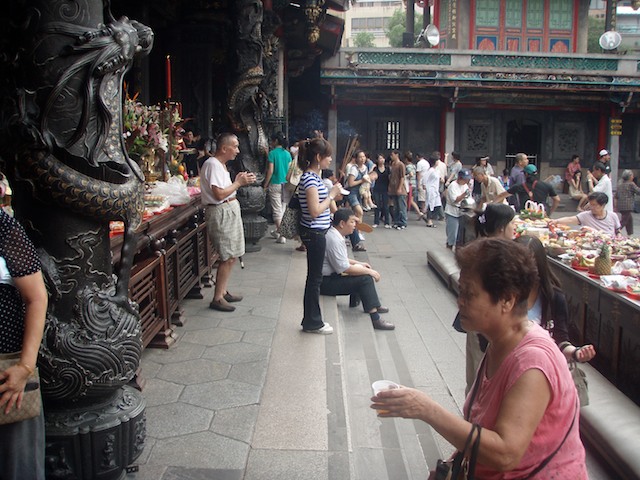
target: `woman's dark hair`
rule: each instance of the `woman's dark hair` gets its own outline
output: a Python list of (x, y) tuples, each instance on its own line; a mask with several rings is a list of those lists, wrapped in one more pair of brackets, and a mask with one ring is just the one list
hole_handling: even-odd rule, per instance
[(571, 158), (572, 163), (576, 158), (580, 158), (580, 156), (576, 154), (573, 154)]
[(330, 143), (323, 138), (314, 138), (313, 139), (309, 139), (300, 142), (299, 146), (298, 165), (301, 170), (306, 171), (316, 160), (316, 155), (318, 155), (322, 158), (332, 155), (332, 148)]
[(480, 210), (476, 211), (475, 226), (476, 235), (479, 237), (491, 237), (497, 235), (500, 231), (505, 229), (508, 224), (512, 221), (515, 216), (515, 212), (509, 205), (503, 204), (488, 204), (483, 212)]
[(526, 235), (523, 235), (515, 240), (516, 243), (526, 246), (533, 255), (532, 255), (537, 267), (538, 273), (538, 285), (542, 311), (542, 319), (541, 324), (545, 329), (549, 329), (549, 323), (553, 320), (551, 317), (551, 311), (554, 294), (554, 289), (560, 289), (560, 282), (553, 272), (550, 270), (547, 258), (547, 254), (544, 246), (538, 238)]
[(206, 151), (206, 144), (208, 139), (204, 138), (201, 138), (195, 143), (194, 148), (197, 150), (201, 150)]
[(580, 170), (579, 170), (575, 172), (573, 176), (573, 179), (577, 180), (579, 176), (580, 178), (582, 174)]
[(527, 248), (510, 240), (498, 238), (480, 238), (463, 247), (456, 249), (455, 258), (461, 270), (461, 279), (470, 276), (476, 276), (480, 281), (483, 289), (487, 292), (494, 304), (503, 299), (515, 298), (514, 313), (525, 314), (527, 310), (527, 302), (531, 289), (531, 278), (536, 278), (538, 274), (534, 259)]
[(588, 194), (587, 200), (589, 201), (594, 200), (601, 206), (603, 206), (607, 204), (609, 200), (608, 195), (603, 192), (592, 192)]

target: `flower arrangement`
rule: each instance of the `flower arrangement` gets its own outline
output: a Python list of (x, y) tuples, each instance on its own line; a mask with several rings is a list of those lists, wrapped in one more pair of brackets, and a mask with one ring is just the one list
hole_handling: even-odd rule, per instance
[(150, 150), (161, 150), (164, 152), (168, 152), (168, 129), (161, 128), (161, 109), (158, 105), (150, 106), (146, 106), (137, 101), (137, 94), (132, 98), (127, 95), (124, 103), (123, 110), (123, 128), (126, 147), (129, 155), (133, 157), (140, 157), (145, 154)]
[[(176, 105), (172, 104), (164, 108), (158, 105), (146, 106), (137, 100), (138, 93), (132, 98), (127, 94), (123, 107), (123, 134), (128, 155), (138, 162), (146, 173), (161, 173), (165, 166), (173, 176), (178, 172), (178, 164), (179, 146), (176, 140), (176, 132), (183, 120)], [(163, 160), (157, 158), (170, 151), (171, 158), (166, 165)]]

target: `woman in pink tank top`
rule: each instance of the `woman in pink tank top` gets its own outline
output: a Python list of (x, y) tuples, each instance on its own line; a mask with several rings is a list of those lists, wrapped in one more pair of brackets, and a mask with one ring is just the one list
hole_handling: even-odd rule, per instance
[(372, 398), (372, 408), (378, 410), (379, 417), (398, 417), (424, 420), (459, 450), (463, 450), (473, 424), (482, 426), (475, 475), (477, 479), (533, 479), (570, 478), (576, 480), (588, 480), (584, 449), (579, 436), (579, 413), (577, 393), (564, 357), (546, 331), (527, 319), (527, 302), (533, 278), (537, 277), (536, 266), (527, 248), (505, 239), (484, 238), (456, 251), (456, 259), (461, 269), (458, 300), (462, 326), (465, 330), (483, 334), (490, 342), (473, 388), (465, 402), (464, 419), (450, 412), (421, 391), (404, 387), (379, 393)]

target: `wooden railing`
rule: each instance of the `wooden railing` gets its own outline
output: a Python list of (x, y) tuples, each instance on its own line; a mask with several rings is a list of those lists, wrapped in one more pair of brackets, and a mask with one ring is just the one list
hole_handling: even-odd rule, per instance
[[(137, 252), (129, 286), (130, 298), (139, 305), (140, 319), (142, 325), (144, 346), (168, 348), (175, 342), (174, 325), (184, 325), (185, 319), (180, 304), (186, 298), (202, 298), (201, 287), (212, 286), (211, 271), (218, 256), (213, 250), (209, 241), (199, 196), (192, 198), (187, 205), (176, 207), (167, 212), (153, 217), (143, 223), (138, 230)], [(122, 235), (110, 239), (114, 262), (119, 261), (120, 248), (122, 244)]]

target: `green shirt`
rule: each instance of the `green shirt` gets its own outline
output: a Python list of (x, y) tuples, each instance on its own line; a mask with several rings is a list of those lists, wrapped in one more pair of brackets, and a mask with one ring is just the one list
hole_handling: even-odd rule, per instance
[(280, 145), (269, 152), (268, 158), (268, 162), (274, 164), (274, 168), (270, 183), (276, 185), (286, 183), (286, 177), (290, 163), (292, 160), (291, 154)]

